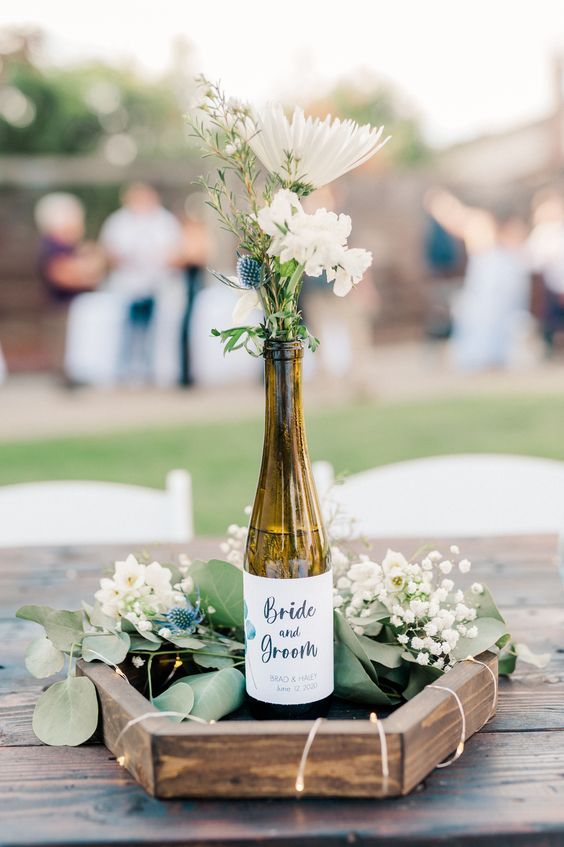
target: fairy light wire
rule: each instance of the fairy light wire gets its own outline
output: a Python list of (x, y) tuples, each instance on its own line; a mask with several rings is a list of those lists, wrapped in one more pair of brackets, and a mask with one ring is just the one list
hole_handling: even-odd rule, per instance
[(498, 697), (498, 678), (490, 666), (486, 663), (479, 660), (472, 656), (468, 656), (463, 661), (471, 662), (480, 665), (486, 669), (492, 678), (493, 684), (493, 696), (492, 707), (488, 716), (482, 725), (482, 727), (494, 716)]
[(442, 768), (447, 767), (456, 761), (463, 754), (466, 737), (466, 718), (462, 703), (457, 693), (451, 688), (433, 683), (429, 688), (444, 691), (448, 693), (454, 697), (461, 715), (461, 733), (460, 740), (452, 757), (436, 765), (437, 768)]
[(304, 746), (299, 764), (295, 781), (295, 790), (299, 795), (304, 791), (305, 785), (305, 773), (308, 757), (316, 735), (321, 725), (325, 719), (323, 717), (319, 717), (314, 722), (309, 732)]
[(370, 722), (375, 725), (379, 736), (381, 756), (382, 782), (382, 790), (383, 794), (386, 794), (388, 790), (389, 778), (389, 765), (387, 741), (385, 731), (382, 723), (378, 718), (375, 712), (371, 712), (369, 718)]

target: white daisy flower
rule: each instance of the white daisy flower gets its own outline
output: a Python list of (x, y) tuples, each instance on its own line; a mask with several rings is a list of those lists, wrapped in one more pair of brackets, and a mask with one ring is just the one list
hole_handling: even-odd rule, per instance
[(277, 175), (284, 185), (299, 183), (318, 188), (327, 184), (367, 161), (387, 142), (389, 137), (382, 140), (383, 127), (376, 128), (369, 125), (360, 126), (352, 120), (332, 120), (330, 115), (323, 120), (306, 116), (301, 108), (296, 107), (290, 119), (285, 114), (281, 104), (275, 103), (254, 111), (248, 142), (256, 155), (268, 171)]

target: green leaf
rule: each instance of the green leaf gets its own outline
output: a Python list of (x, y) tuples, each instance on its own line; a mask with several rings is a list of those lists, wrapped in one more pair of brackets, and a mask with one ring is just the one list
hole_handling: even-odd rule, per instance
[[(161, 711), (173, 711), (182, 713), (186, 716), (189, 715), (194, 704), (195, 696), (191, 686), (183, 681), (179, 680), (167, 690), (153, 699), (153, 705)], [(183, 719), (180, 715), (176, 716), (170, 715), (169, 719), (180, 723)]]
[(188, 682), (194, 693), (195, 699), (191, 714), (207, 721), (214, 720), (216, 721), (236, 710), (242, 705), (244, 698), (245, 682), (243, 674), (235, 668), (226, 668), (212, 672), (187, 676), (174, 685)]
[(410, 700), (423, 690), (426, 686), (430, 684), (444, 673), (438, 668), (427, 666), (422, 666), (413, 662), (411, 666), (408, 686), (403, 690), (403, 696), (406, 700)]
[(518, 643), (515, 646), (515, 650), (516, 656), (519, 660), (532, 665), (538, 668), (545, 668), (549, 663), (551, 659), (551, 653), (538, 654), (534, 653), (526, 644)]
[(66, 680), (56, 683), (46, 690), (38, 699), (33, 716), (33, 730), (38, 739), (45, 744), (59, 746), (63, 745), (76, 746), (82, 744), (92, 736), (96, 729), (98, 721), (98, 705), (95, 688), (92, 682), (85, 677), (70, 676)]
[(375, 669), (371, 661), (361, 643), (358, 637), (354, 632), (343, 615), (337, 610), (334, 611), (334, 629), (336, 641), (342, 643), (355, 656), (362, 666), (367, 675), (374, 683), (378, 683), (378, 677)]
[(137, 634), (130, 634), (130, 645), (129, 652), (144, 651), (158, 651), (160, 648), (162, 643), (160, 639), (156, 642), (149, 641)]
[(146, 641), (151, 642), (160, 646), (162, 644), (162, 640), (151, 630), (143, 631), (139, 630), (137, 626), (133, 625), (135, 630), (142, 639)]
[(103, 613), (100, 604), (96, 602), (89, 616), (90, 623), (97, 628), (101, 628), (110, 632), (116, 632), (117, 621), (109, 616)]
[[(193, 562), (189, 569), (189, 574), (199, 590), (202, 609), (214, 625), (242, 629), (244, 616), (243, 611), (243, 572), (230, 563), (219, 560), (211, 560), (207, 563), (199, 561)], [(197, 594), (195, 590), (192, 594), (192, 601), (197, 601)], [(209, 612), (209, 607), (213, 608), (214, 612)]]
[(501, 676), (510, 676), (515, 670), (517, 658), (514, 646), (510, 641), (503, 650), (499, 653), (498, 660), (498, 671)]
[(175, 645), (182, 648), (197, 650), (201, 649), (205, 646), (205, 642), (199, 639), (189, 636), (179, 636), (171, 635), (166, 639)]
[(233, 658), (231, 657), (227, 648), (221, 645), (212, 643), (204, 644), (205, 649), (208, 653), (212, 653), (215, 655), (209, 655), (205, 652), (204, 654), (196, 652), (193, 656), (194, 661), (200, 666), (206, 668), (214, 668), (219, 669), (232, 666), (234, 662)]
[(82, 645), (82, 658), (88, 662), (96, 660), (101, 660), (112, 665), (118, 665), (123, 662), (130, 648), (130, 637), (127, 633), (122, 632), (113, 634), (97, 634), (85, 636)]
[(384, 693), (376, 683), (368, 674), (360, 661), (344, 642), (338, 640), (335, 647), (335, 694), (341, 698), (371, 705), (381, 704), (386, 705), (392, 704), (394, 700)]
[(507, 627), (504, 621), (497, 618), (479, 617), (472, 624), (477, 627), (478, 633), (476, 637), (471, 639), (466, 637), (461, 637), (456, 646), (452, 652), (452, 656), (457, 660), (461, 660), (469, 656), (476, 656), (484, 651), (492, 648), (500, 638), (507, 634)]
[(28, 605), (20, 608), (15, 615), (19, 618), (36, 622), (43, 625), (47, 635), (58, 649), (69, 652), (73, 644), (79, 644), (84, 637), (83, 620), (83, 615), (82, 611), (55, 610), (47, 606)]
[(494, 618), (505, 623), (504, 619), (499, 611), (491, 593), (487, 586), (483, 586), (483, 594), (477, 595), (469, 591), (465, 592), (465, 601), (466, 605), (476, 608), (478, 618)]
[(25, 663), (26, 667), (31, 674), (39, 679), (46, 678), (59, 672), (64, 667), (64, 653), (55, 647), (50, 639), (46, 635), (41, 635), (30, 644), (26, 652)]
[(401, 666), (404, 649), (401, 645), (394, 645), (386, 644), (365, 636), (359, 636), (359, 641), (368, 657), (371, 661), (382, 665), (388, 668), (397, 668)]

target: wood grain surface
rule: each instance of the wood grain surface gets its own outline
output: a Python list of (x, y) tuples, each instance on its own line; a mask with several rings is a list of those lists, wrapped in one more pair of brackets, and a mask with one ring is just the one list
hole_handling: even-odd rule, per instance
[[(39, 630), (33, 623), (12, 619), (18, 605), (33, 602), (74, 609), (96, 589), (100, 571), (127, 552), (122, 548), (97, 547), (4, 550), (0, 552), (0, 835), (1, 845), (179, 845), (228, 847), (250, 844), (295, 845), (450, 845), (537, 845), (541, 847), (564, 844), (564, 612), (554, 536), (476, 539), (460, 546), (473, 561), (472, 579), (487, 582), (503, 610), (514, 637), (536, 650), (550, 650), (554, 658), (544, 670), (522, 665), (510, 680), (501, 680), (497, 714), (487, 726), (467, 743), (463, 756), (449, 768), (433, 772), (409, 797), (383, 800), (317, 799), (289, 800), (159, 800), (149, 796), (99, 743), (77, 748), (42, 747), (31, 731), (32, 706), (44, 685), (28, 675), (22, 663), (26, 646)], [(184, 551), (193, 557), (207, 558), (218, 553), (217, 540), (197, 540)], [(156, 558), (173, 560), (181, 548), (145, 545)], [(417, 548), (417, 542), (392, 540), (375, 544), (377, 552), (391, 545), (408, 552)], [(247, 764), (244, 756), (238, 764), (243, 778)]]

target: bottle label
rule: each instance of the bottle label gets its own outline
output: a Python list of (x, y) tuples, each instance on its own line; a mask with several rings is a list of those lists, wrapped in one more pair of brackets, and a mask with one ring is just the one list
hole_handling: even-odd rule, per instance
[(322, 575), (293, 579), (276, 579), (260, 577), (244, 571), (245, 624), (246, 642), (246, 686), (248, 694), (259, 701), (274, 704), (306, 704), (323, 699), (333, 693), (333, 626), (332, 575), (330, 570)]

